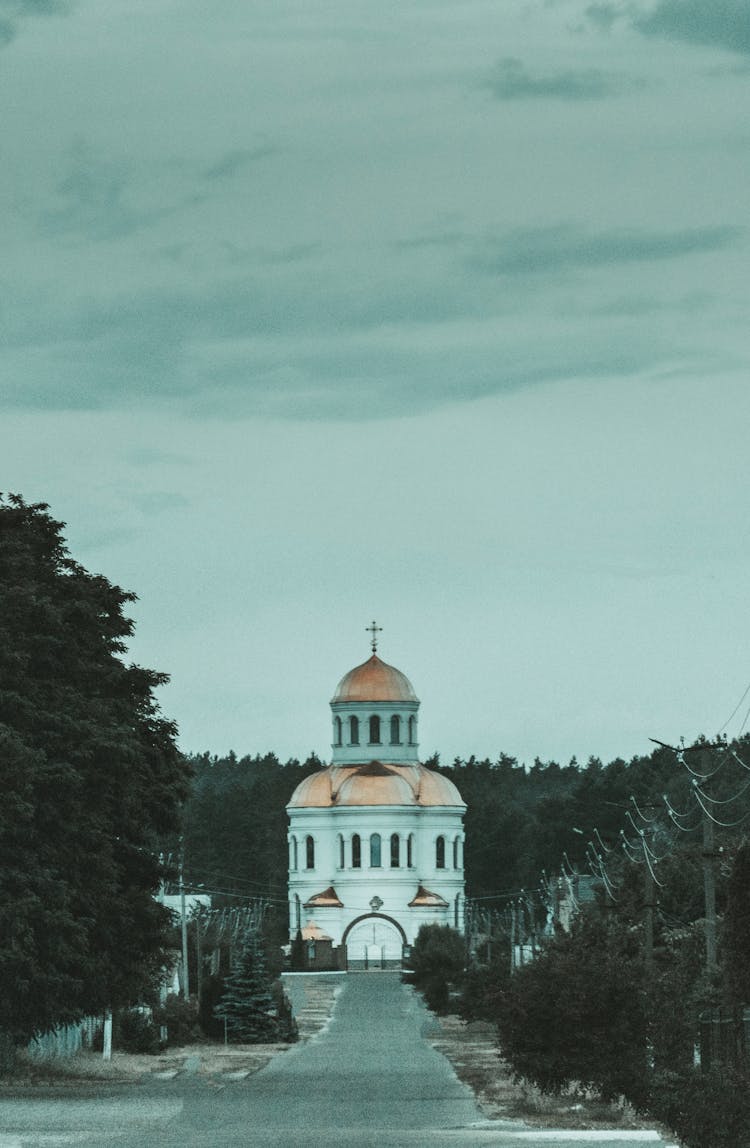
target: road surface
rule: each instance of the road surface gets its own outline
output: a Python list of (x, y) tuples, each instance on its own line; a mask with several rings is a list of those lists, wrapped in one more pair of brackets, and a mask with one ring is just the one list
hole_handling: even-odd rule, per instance
[(127, 1148), (266, 1148), (328, 1145), (387, 1148), (394, 1146), (504, 1146), (508, 1148), (543, 1148), (557, 1142), (572, 1148), (629, 1144), (633, 1148), (664, 1144), (655, 1134), (533, 1132), (514, 1122), (485, 1122), (470, 1090), (458, 1080), (446, 1059), (424, 1039), (434, 1022), (416, 994), (401, 984), (397, 973), (351, 974), (344, 979), (330, 1024), (315, 1038), (280, 1055), (261, 1071), (243, 1079), (181, 1076), (169, 1081), (150, 1081), (97, 1094), (0, 1100), (0, 1148), (51, 1148), (73, 1144)]

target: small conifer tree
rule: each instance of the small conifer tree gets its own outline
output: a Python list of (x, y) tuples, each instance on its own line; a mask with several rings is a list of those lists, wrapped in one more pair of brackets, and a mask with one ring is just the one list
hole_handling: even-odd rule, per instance
[(224, 991), (213, 1013), (220, 1021), (225, 1021), (228, 1039), (234, 1043), (266, 1043), (280, 1039), (280, 1029), (278, 1007), (272, 995), (272, 984), (260, 935), (257, 931), (251, 928), (246, 933), (237, 959), (225, 982)]

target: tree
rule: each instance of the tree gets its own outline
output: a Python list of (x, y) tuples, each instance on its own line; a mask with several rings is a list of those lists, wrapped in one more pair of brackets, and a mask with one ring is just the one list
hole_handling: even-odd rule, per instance
[(643, 1099), (647, 1074), (647, 1016), (642, 985), (642, 965), (632, 950), (630, 936), (593, 913), (580, 915), (571, 931), (550, 940), (535, 961), (517, 970), (498, 1000), (497, 1018), (501, 1049), (515, 1072), (534, 1082), (543, 1092), (560, 1092), (573, 1084), (597, 1090), (607, 1100), (623, 1094), (637, 1104)]
[(278, 1005), (274, 1000), (272, 982), (268, 970), (261, 936), (256, 929), (250, 928), (246, 933), (237, 959), (225, 982), (222, 996), (213, 1013), (219, 1019), (225, 1021), (229, 1040), (236, 1043), (263, 1043), (278, 1040), (281, 1036)]
[(20, 496), (0, 497), (0, 761), (3, 773), (3, 800), (0, 808), (0, 1024), (19, 1043), (35, 1033), (93, 1012), (134, 1003), (146, 993), (162, 967), (168, 914), (152, 897), (159, 883), (158, 839), (178, 829), (180, 804), (187, 792), (188, 769), (175, 744), (175, 725), (161, 716), (153, 691), (167, 678), (122, 660), (133, 625), (122, 610), (134, 597), (99, 575), (92, 575), (69, 556), (61, 529), (44, 504), (27, 504)]
[(726, 912), (724, 923), (724, 939), (726, 975), (731, 999), (735, 1004), (747, 1006), (750, 1002), (750, 964), (747, 957), (750, 952), (750, 844), (745, 842), (737, 849), (728, 883)]

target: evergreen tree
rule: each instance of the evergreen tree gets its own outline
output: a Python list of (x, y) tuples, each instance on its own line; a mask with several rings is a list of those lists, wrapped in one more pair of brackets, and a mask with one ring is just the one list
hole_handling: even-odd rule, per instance
[(230, 973), (226, 979), (223, 994), (214, 1011), (215, 1016), (226, 1023), (228, 1038), (232, 1043), (261, 1043), (272, 1042), (281, 1038), (278, 1007), (274, 1000), (272, 982), (269, 974), (261, 936), (257, 930), (251, 928), (246, 932), (239, 954)]

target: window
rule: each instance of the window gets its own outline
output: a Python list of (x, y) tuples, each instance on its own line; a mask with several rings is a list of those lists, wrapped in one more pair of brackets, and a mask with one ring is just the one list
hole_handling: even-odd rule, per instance
[(298, 863), (297, 839), (293, 836), (290, 840), (290, 866), (292, 870), (296, 870)]
[(436, 868), (443, 869), (446, 867), (445, 849), (445, 839), (443, 836), (439, 836), (436, 841)]
[(409, 834), (407, 840), (407, 867), (412, 868), (413, 866), (413, 844), (414, 838), (413, 834)]
[(369, 719), (369, 744), (381, 744), (380, 729), (380, 717), (376, 715), (372, 715)]
[(342, 722), (340, 717), (336, 716), (334, 720), (334, 743), (337, 747), (342, 745)]
[(400, 839), (398, 834), (392, 834), (390, 840), (390, 867), (395, 868), (400, 867)]
[(352, 868), (361, 868), (361, 840), (359, 834), (354, 834), (351, 840), (352, 862)]
[(313, 869), (315, 865), (315, 848), (313, 836), (308, 835), (305, 842), (306, 850), (306, 869)]
[(399, 715), (393, 715), (390, 720), (390, 744), (395, 745), (401, 744), (401, 719)]
[(459, 839), (457, 836), (453, 841), (453, 868), (458, 870), (459, 866)]
[(357, 717), (352, 715), (349, 719), (350, 744), (355, 745), (359, 745), (359, 721)]
[(381, 867), (381, 838), (379, 834), (375, 833), (370, 836), (370, 867)]
[(415, 740), (416, 734), (416, 720), (414, 715), (410, 715), (408, 722), (408, 740), (410, 745), (416, 744)]
[(339, 834), (338, 836), (339, 856), (339, 868), (344, 868), (345, 864), (345, 848), (343, 835)]

